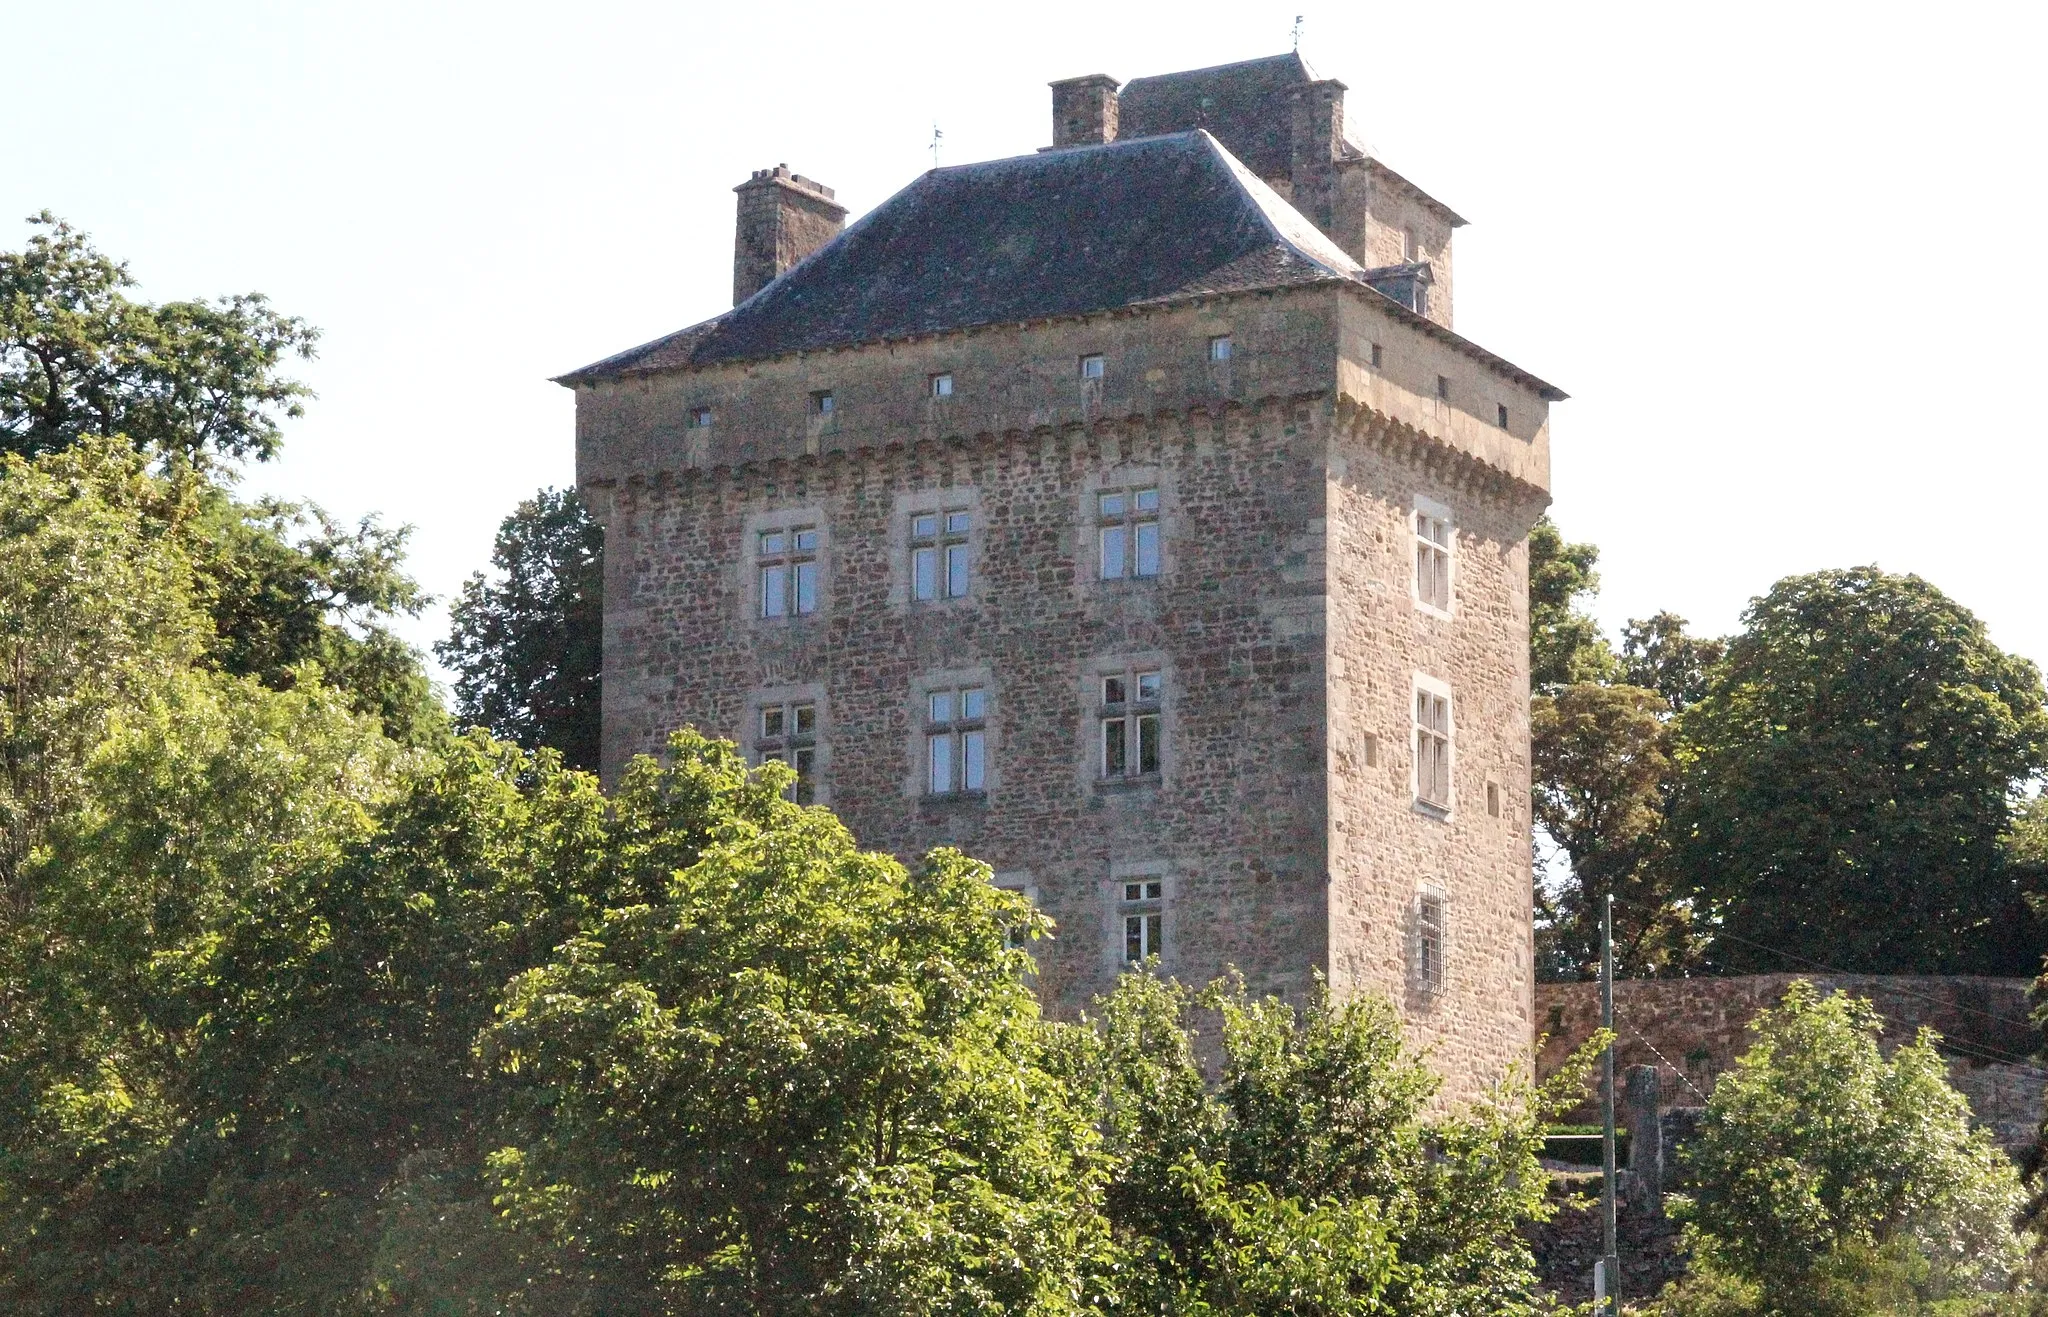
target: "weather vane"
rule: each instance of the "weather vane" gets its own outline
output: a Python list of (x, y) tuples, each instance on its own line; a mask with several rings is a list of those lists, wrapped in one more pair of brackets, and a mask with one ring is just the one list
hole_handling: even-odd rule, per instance
[(1292, 31), (1293, 48), (1298, 53), (1300, 49), (1305, 15), (1296, 15)]
[(934, 168), (939, 167), (941, 145), (943, 134), (936, 121), (933, 126), (932, 137), (930, 147), (934, 162)]

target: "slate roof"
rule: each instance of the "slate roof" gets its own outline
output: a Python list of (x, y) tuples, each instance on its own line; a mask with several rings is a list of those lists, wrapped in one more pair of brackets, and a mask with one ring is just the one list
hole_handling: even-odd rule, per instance
[[(931, 170), (727, 313), (556, 378), (567, 386), (637, 374), (907, 338), (979, 326), (1093, 313), (1214, 294), (1328, 283), (1366, 284), (1362, 268), (1203, 130)], [(1546, 385), (1389, 300), (1423, 329), (1547, 390)]]
[(1203, 69), (1134, 79), (1123, 87), (1118, 97), (1118, 135), (1141, 137), (1202, 128), (1216, 136), (1232, 154), (1263, 178), (1286, 178), (1292, 169), (1292, 113), (1286, 97), (1293, 89), (1318, 79), (1297, 52)]

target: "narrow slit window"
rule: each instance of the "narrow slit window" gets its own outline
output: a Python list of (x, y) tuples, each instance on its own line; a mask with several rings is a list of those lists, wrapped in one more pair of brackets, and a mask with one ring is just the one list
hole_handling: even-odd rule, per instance
[(972, 511), (962, 508), (940, 509), (912, 513), (909, 525), (910, 563), (910, 594), (913, 601), (928, 601), (966, 597), (970, 588)]
[(1378, 343), (1372, 343), (1370, 353), (1370, 364), (1372, 368), (1379, 369), (1383, 367), (1383, 346)]
[(1497, 405), (1497, 423), (1499, 428), (1509, 429), (1509, 410), (1506, 404), (1502, 403)]
[(819, 530), (813, 525), (792, 525), (757, 531), (756, 547), (760, 617), (771, 619), (811, 615), (817, 611), (819, 600)]
[(1101, 777), (1105, 780), (1140, 778), (1160, 774), (1162, 761), (1162, 679), (1158, 669), (1133, 669), (1100, 677), (1101, 702), (1098, 715)]
[(987, 693), (984, 687), (974, 686), (932, 690), (926, 695), (926, 752), (927, 794), (938, 796), (981, 793), (986, 790), (986, 749)]
[(1486, 806), (1488, 815), (1497, 818), (1501, 816), (1501, 798), (1499, 784), (1489, 781), (1486, 785)]
[(1448, 401), (1451, 395), (1451, 385), (1447, 376), (1438, 375), (1436, 386), (1436, 395), (1438, 399)]
[(1158, 577), (1160, 569), (1159, 489), (1150, 486), (1101, 492), (1097, 496), (1099, 576), (1104, 580)]

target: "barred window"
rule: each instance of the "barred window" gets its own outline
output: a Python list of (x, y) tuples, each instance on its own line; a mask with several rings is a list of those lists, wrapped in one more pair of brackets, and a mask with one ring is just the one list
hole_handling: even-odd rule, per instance
[(760, 530), (756, 540), (760, 614), (764, 619), (811, 615), (818, 608), (818, 564), (819, 532), (815, 526), (797, 525)]
[(985, 791), (987, 691), (976, 686), (935, 690), (928, 692), (926, 734), (927, 792), (934, 796)]
[(1434, 809), (1447, 811), (1451, 806), (1452, 730), (1450, 695), (1417, 686), (1415, 693), (1414, 739), (1415, 763), (1415, 793), (1418, 801)]
[(973, 514), (966, 508), (939, 509), (911, 513), (910, 522), (910, 578), (912, 599), (922, 601), (965, 597), (968, 593), (970, 582), (969, 537)]
[(797, 779), (791, 789), (791, 798), (802, 804), (811, 804), (815, 796), (816, 758), (819, 731), (815, 704), (806, 700), (765, 704), (758, 710), (755, 743), (756, 763), (773, 761), (788, 764), (796, 771)]
[(1097, 495), (1099, 575), (1104, 580), (1157, 577), (1160, 571), (1159, 491), (1155, 486), (1103, 491)]
[(1444, 898), (1440, 892), (1424, 889), (1416, 898), (1413, 971), (1416, 987), (1425, 992), (1433, 992), (1441, 988), (1444, 982), (1444, 959), (1446, 935)]
[(1104, 780), (1134, 778), (1161, 772), (1161, 728), (1162, 678), (1158, 669), (1131, 669), (1124, 672), (1104, 675), (1100, 678), (1101, 702), (1098, 716), (1100, 729), (1100, 775)]

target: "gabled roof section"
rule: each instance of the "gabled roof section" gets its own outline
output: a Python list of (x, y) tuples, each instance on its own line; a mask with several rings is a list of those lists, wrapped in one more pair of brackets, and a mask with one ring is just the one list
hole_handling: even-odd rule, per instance
[(911, 337), (977, 326), (1098, 312), (1183, 297), (1358, 278), (1361, 268), (1206, 132), (1196, 131), (931, 170), (801, 263), (722, 316), (560, 377), (567, 386), (608, 377)]
[(1287, 97), (1293, 89), (1317, 81), (1316, 75), (1295, 51), (1283, 55), (1131, 80), (1118, 95), (1118, 132), (1123, 136), (1138, 137), (1202, 128), (1214, 134), (1236, 157), (1263, 178), (1285, 178), (1290, 174), (1293, 159), (1292, 112)]

